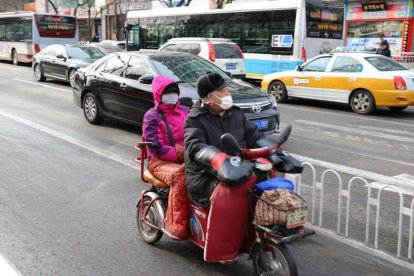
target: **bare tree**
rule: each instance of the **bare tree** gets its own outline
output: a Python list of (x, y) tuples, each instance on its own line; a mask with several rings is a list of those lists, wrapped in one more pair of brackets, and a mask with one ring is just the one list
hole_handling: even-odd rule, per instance
[[(74, 10), (73, 15), (76, 16), (79, 8), (85, 8), (87, 12), (88, 16), (88, 27), (89, 25), (88, 32), (88, 40), (91, 41), (92, 39), (92, 9), (94, 8), (95, 4), (95, 0), (76, 0), (76, 6)], [(98, 15), (95, 15), (95, 19), (96, 17)], [(100, 12), (102, 13), (102, 9)]]
[(58, 10), (56, 6), (51, 0), (47, 0), (47, 2), (51, 5), (54, 10), (56, 14), (58, 14)]

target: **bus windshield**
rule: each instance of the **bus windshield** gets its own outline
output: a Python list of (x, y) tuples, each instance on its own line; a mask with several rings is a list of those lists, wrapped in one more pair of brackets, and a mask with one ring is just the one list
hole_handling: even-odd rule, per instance
[(70, 38), (75, 36), (76, 30), (76, 19), (73, 17), (54, 15), (35, 15), (37, 27), (38, 27), (39, 35), (42, 37), (46, 36), (47, 37), (59, 37)]

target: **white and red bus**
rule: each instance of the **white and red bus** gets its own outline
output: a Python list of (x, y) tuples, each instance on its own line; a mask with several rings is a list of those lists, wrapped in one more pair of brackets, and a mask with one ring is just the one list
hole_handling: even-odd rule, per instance
[(10, 60), (16, 65), (20, 62), (27, 63), (32, 61), (34, 55), (39, 52), (45, 47), (52, 44), (75, 44), (79, 42), (79, 37), (76, 19), (74, 16), (65, 15), (28, 12), (9, 12), (5, 13), (0, 13), (0, 60)]

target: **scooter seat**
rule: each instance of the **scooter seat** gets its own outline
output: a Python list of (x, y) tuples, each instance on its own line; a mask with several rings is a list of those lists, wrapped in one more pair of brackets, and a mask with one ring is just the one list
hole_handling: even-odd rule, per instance
[(145, 170), (143, 175), (145, 180), (151, 184), (152, 185), (158, 188), (164, 189), (169, 188), (169, 186), (155, 177), (149, 170)]

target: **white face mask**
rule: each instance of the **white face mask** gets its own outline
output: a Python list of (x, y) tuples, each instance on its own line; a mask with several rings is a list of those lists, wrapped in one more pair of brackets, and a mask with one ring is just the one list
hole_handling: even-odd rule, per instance
[(170, 104), (175, 105), (177, 102), (179, 97), (177, 93), (169, 93), (167, 94), (163, 94), (161, 100), (162, 103), (166, 104)]
[(226, 97), (221, 97), (221, 98), (217, 96), (214, 93), (213, 96), (215, 96), (215, 97), (220, 99), (221, 100), (221, 104), (218, 105), (221, 109), (226, 110), (227, 110), (232, 107), (233, 103), (233, 100), (231, 95), (225, 96)]

